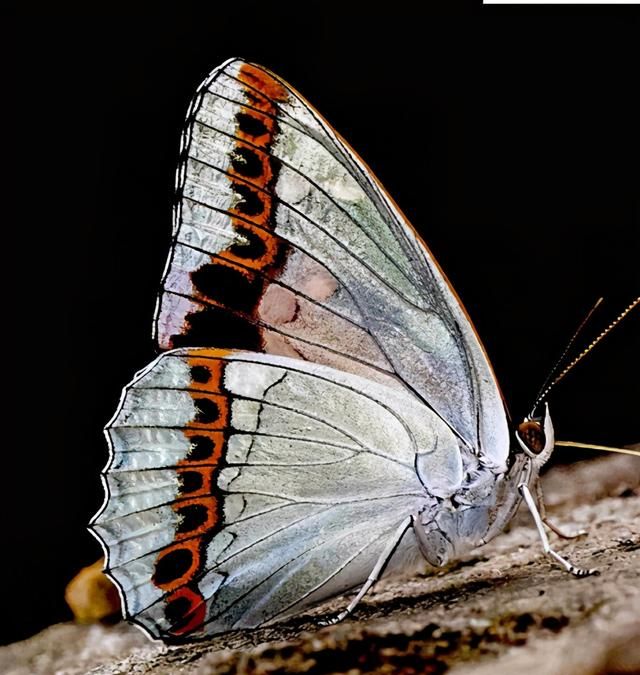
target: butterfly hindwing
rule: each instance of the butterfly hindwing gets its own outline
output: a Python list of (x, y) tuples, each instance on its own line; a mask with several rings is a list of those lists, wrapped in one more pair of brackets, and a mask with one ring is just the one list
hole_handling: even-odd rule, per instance
[[(331, 368), (284, 357), (218, 350), (194, 349), (168, 352), (142, 371), (125, 391), (121, 405), (107, 429), (113, 454), (106, 480), (109, 499), (92, 525), (108, 552), (108, 572), (124, 593), (126, 615), (154, 636), (169, 639), (260, 625), (363, 582), (398, 524), (438, 495), (451, 494), (462, 481), (462, 462), (457, 440), (445, 423), (409, 395)], [(416, 471), (417, 456), (421, 462), (420, 476)]]
[(284, 82), (260, 67), (235, 59), (214, 70), (197, 92), (186, 124), (178, 179), (173, 248), (167, 267), (157, 313), (157, 337), (161, 348), (204, 345), (246, 349), (294, 357), (373, 377), (386, 384), (407, 387), (442, 417), (470, 448), (501, 464), (506, 460), (508, 437), (504, 406), (491, 368), (466, 314), (432, 256), (360, 159), (312, 107)]

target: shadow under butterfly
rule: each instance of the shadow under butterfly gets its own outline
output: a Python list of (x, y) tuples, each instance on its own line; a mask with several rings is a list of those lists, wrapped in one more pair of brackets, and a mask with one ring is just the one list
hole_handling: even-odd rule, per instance
[(576, 568), (548, 545), (538, 474), (554, 448), (553, 425), (543, 395), (512, 436), (497, 380), (469, 317), (430, 252), (360, 158), (295, 90), (262, 67), (234, 58), (213, 71), (200, 86), (191, 104), (182, 137), (172, 244), (156, 312), (155, 335), (162, 354), (125, 386), (118, 409), (106, 430), (111, 455), (103, 476), (107, 499), (90, 526), (106, 552), (106, 571), (120, 591), (124, 615), (154, 638), (177, 642), (280, 620), (330, 596), (360, 586), (354, 599), (335, 621), (347, 616), (391, 561), (399, 569), (420, 554), (436, 567), (493, 538), (510, 520), (523, 499), (534, 518), (545, 552), (578, 577), (593, 572)]

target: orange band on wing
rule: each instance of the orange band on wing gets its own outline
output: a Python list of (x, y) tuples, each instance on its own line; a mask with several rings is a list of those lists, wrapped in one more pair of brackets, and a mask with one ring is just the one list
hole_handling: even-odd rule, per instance
[[(251, 87), (255, 88), (269, 98), (280, 102), (284, 102), (289, 98), (286, 90), (282, 84), (262, 69), (248, 63), (243, 63), (239, 71), (238, 79)], [(270, 112), (268, 109), (264, 112)]]
[(229, 424), (230, 400), (224, 387), (225, 350), (211, 349), (190, 351), (186, 359), (190, 381), (186, 388), (193, 400), (195, 413), (183, 432), (190, 448), (185, 458), (180, 461), (176, 470), (180, 487), (171, 507), (179, 517), (173, 543), (158, 553), (152, 580), (157, 587), (170, 594), (165, 600), (165, 617), (172, 627), (169, 632), (177, 636), (196, 631), (201, 627), (206, 617), (206, 602), (198, 587), (198, 581), (205, 571), (206, 548), (222, 525), (222, 495), (218, 493), (216, 478), (223, 467), (227, 428)]
[[(209, 262), (190, 272), (194, 298), (203, 303), (185, 316), (182, 333), (171, 338), (171, 347), (202, 342), (215, 345), (215, 336), (207, 332), (207, 339), (200, 341), (197, 331), (199, 325), (214, 326), (231, 338), (235, 346), (260, 349), (263, 344), (262, 331), (257, 321), (259, 305), (267, 284), (262, 274), (272, 275), (283, 266), (287, 251), (286, 244), (272, 234), (275, 204), (273, 195), (279, 165), (269, 153), (278, 133), (277, 103), (288, 100), (287, 91), (277, 80), (250, 64), (242, 64), (236, 77), (242, 82), (246, 105), (240, 105), (236, 114), (235, 145), (229, 153), (228, 172), (234, 199), (228, 211), (232, 226), (238, 235), (235, 242), (211, 257)], [(193, 401), (195, 414), (183, 432), (191, 448), (176, 470), (180, 487), (171, 508), (179, 515), (173, 544), (158, 553), (153, 580), (155, 585), (169, 594), (165, 599), (165, 617), (171, 626), (169, 632), (177, 636), (199, 631), (206, 619), (206, 602), (197, 584), (205, 572), (206, 548), (223, 524), (222, 495), (217, 492), (216, 478), (224, 465), (226, 434), (230, 413), (230, 399), (224, 388), (225, 349), (192, 350), (187, 357), (190, 379), (187, 389)], [(219, 318), (234, 314), (222, 330)], [(242, 339), (235, 339), (234, 329)]]
[(193, 304), (184, 316), (180, 332), (171, 336), (169, 346), (174, 347), (217, 343), (255, 351), (264, 349), (264, 335), (258, 319), (260, 301), (269, 282), (266, 278), (275, 276), (285, 263), (288, 245), (273, 234), (276, 202), (273, 197), (280, 163), (270, 153), (278, 133), (277, 103), (288, 99), (287, 91), (278, 81), (254, 66), (244, 63), (239, 68), (237, 78), (243, 86), (244, 103), (239, 103), (235, 115), (234, 145), (228, 154), (227, 174), (232, 195), (231, 204), (226, 210), (237, 236), (233, 242), (190, 273), (193, 297), (202, 302)]

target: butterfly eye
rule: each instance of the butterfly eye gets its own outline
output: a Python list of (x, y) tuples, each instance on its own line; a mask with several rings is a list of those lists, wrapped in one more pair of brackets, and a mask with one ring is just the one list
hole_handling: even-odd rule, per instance
[(545, 448), (546, 438), (542, 425), (537, 421), (529, 420), (521, 423), (517, 428), (517, 432), (521, 440), (532, 453), (539, 454)]

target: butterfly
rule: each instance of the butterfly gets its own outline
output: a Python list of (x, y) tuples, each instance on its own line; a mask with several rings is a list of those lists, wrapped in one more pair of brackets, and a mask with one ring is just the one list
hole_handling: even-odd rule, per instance
[(327, 597), (359, 587), (360, 591), (338, 619), (348, 615), (391, 560), (400, 568), (417, 553), (437, 567), (499, 534), (523, 499), (534, 516), (546, 552), (576, 575), (586, 575), (550, 548), (543, 527), (537, 474), (555, 446), (553, 426), (546, 405), (525, 419), (511, 435), (505, 404), (489, 360), (466, 312), (432, 254), (362, 160), (303, 97), (271, 71), (235, 58), (212, 71), (199, 87), (189, 109), (181, 141), (172, 240), (154, 320), (155, 339), (162, 353), (125, 387), (117, 410), (106, 429), (111, 455), (103, 476), (107, 499), (90, 526), (106, 552), (106, 572), (119, 589), (125, 616), (155, 638), (177, 642), (276, 621), (297, 613)]

